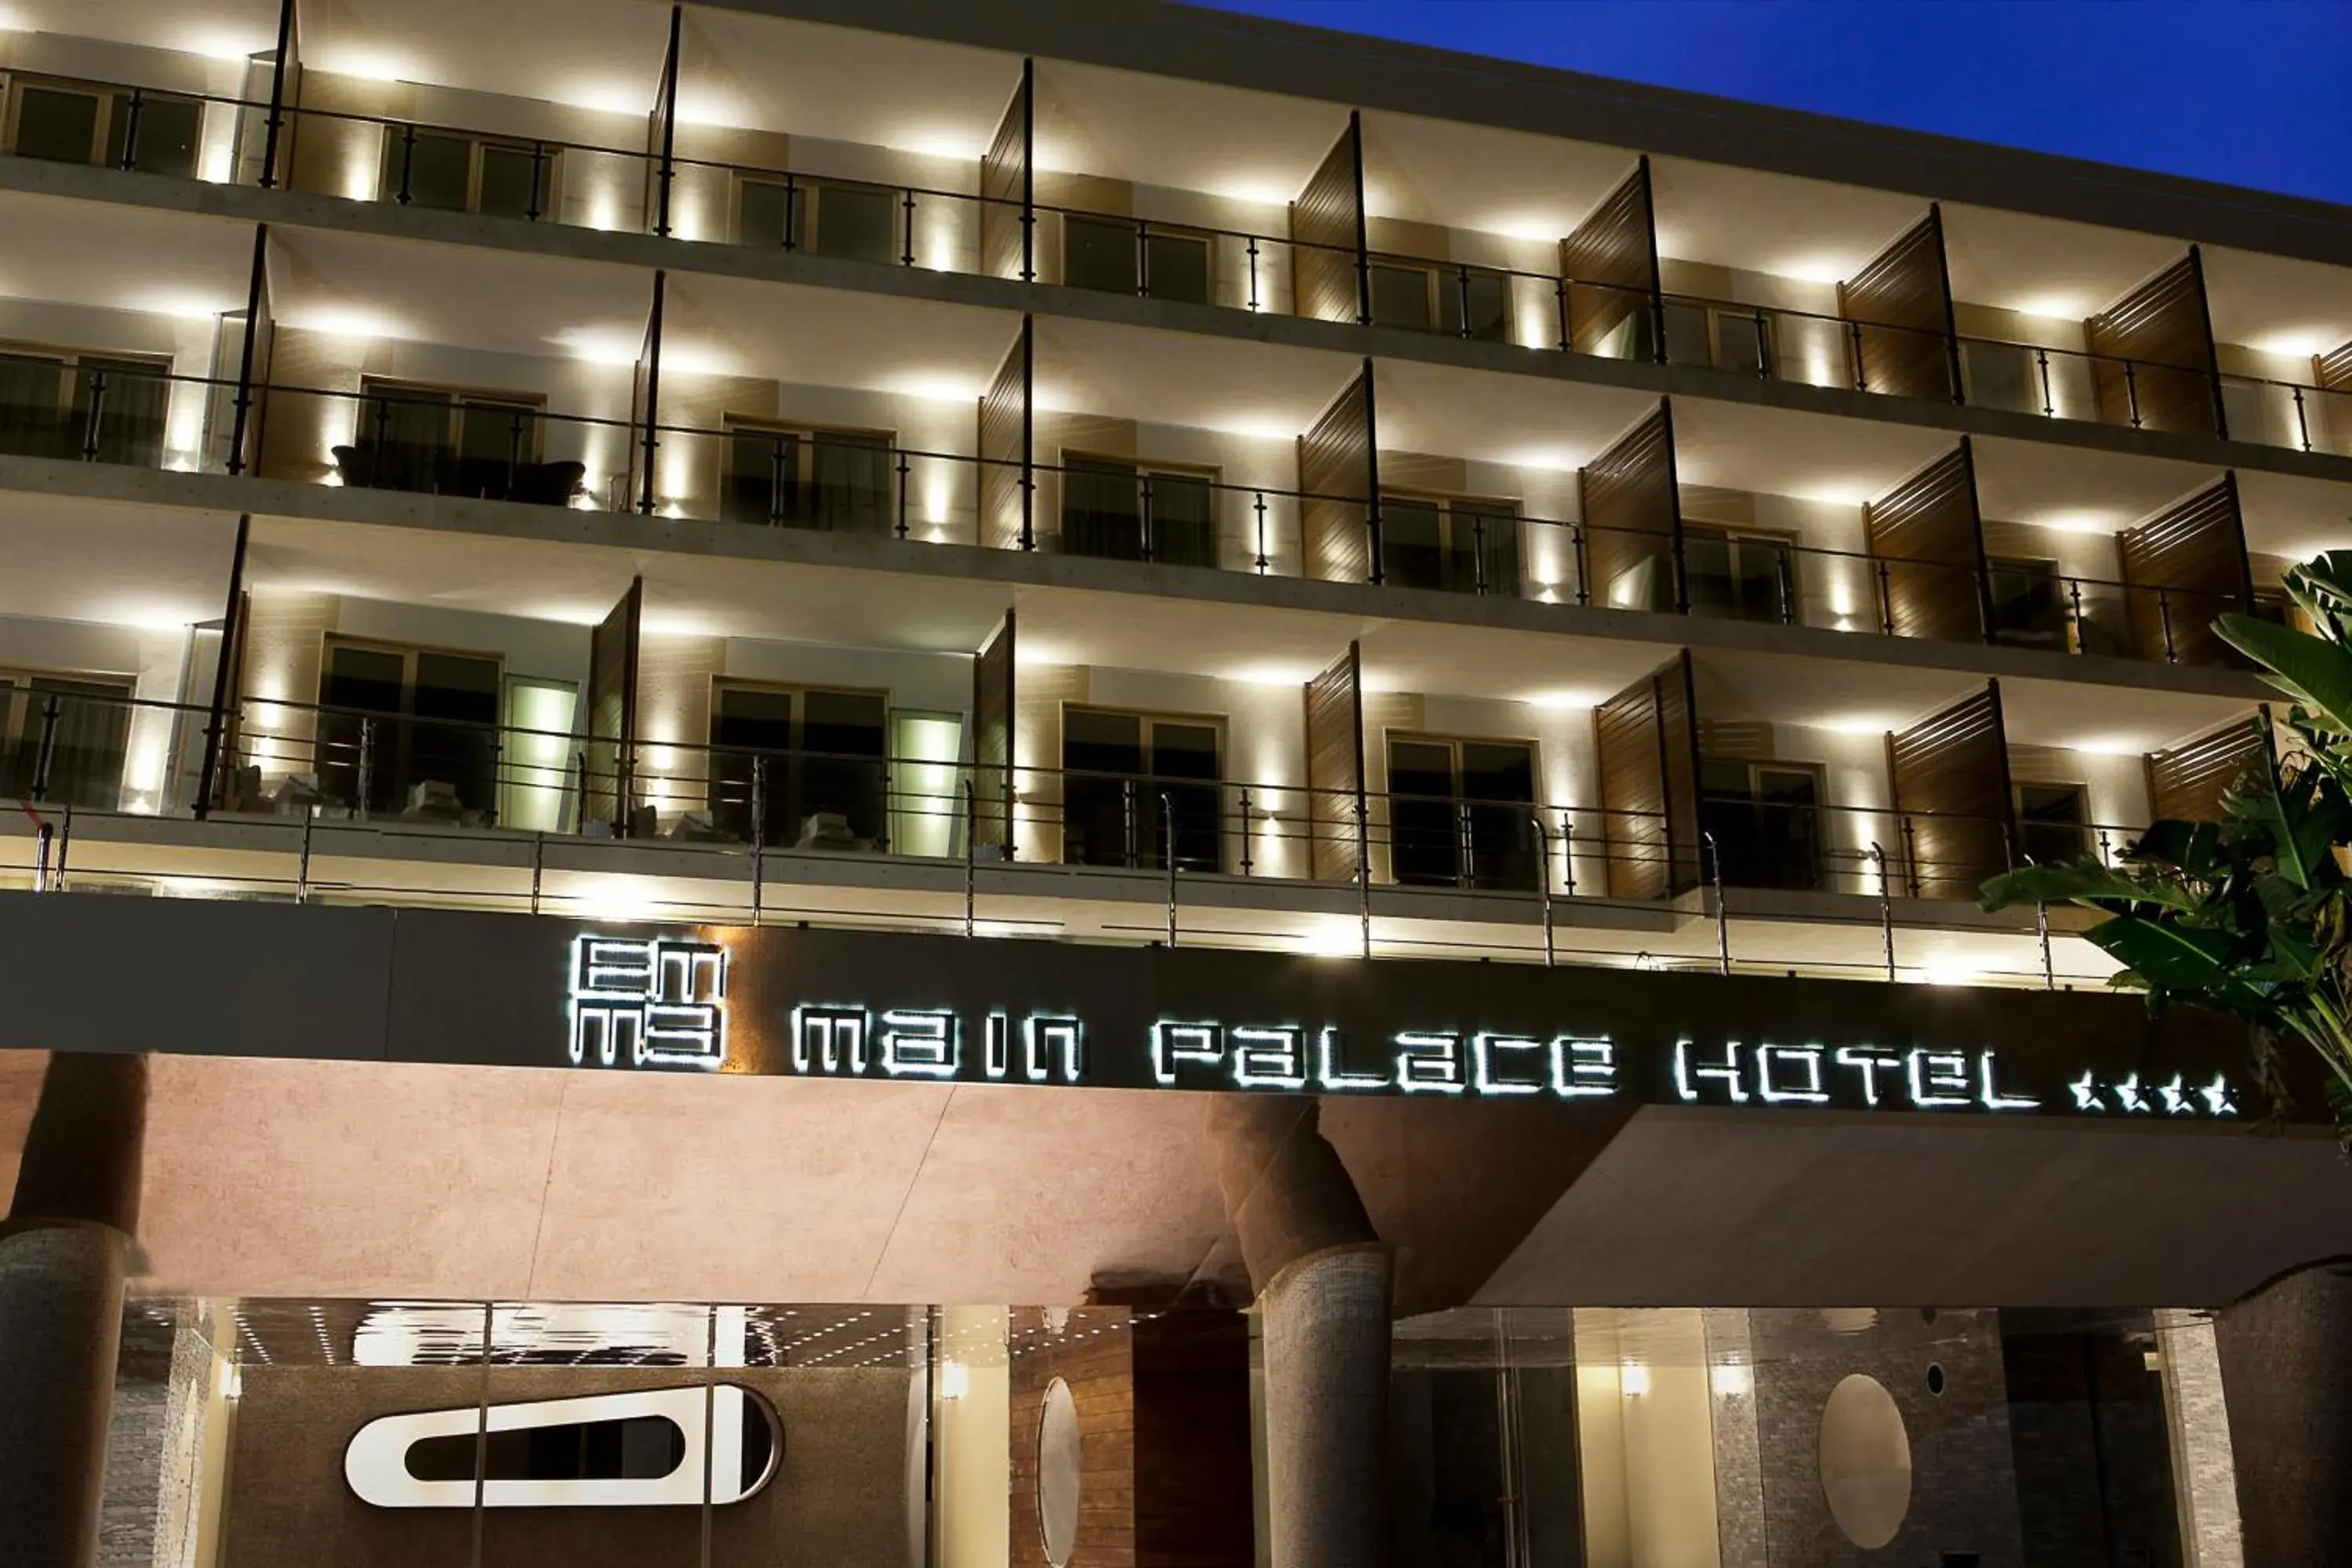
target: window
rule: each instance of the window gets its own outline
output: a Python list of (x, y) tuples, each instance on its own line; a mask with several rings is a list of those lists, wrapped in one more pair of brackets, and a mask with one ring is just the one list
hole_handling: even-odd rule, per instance
[(713, 826), (738, 840), (807, 849), (887, 850), (887, 699), (881, 693), (790, 688), (720, 681), (712, 692), (708, 800)]
[(1063, 712), (1064, 861), (1070, 864), (1165, 869), (1170, 825), (1178, 869), (1206, 873), (1223, 870), (1223, 848), (1221, 777), (1221, 726), (1212, 720), (1163, 718), (1072, 707)]
[(1994, 640), (2004, 645), (2065, 651), (2068, 647), (2068, 597), (2055, 561), (1996, 557), (1987, 562)]
[(1796, 618), (1793, 542), (1786, 537), (1687, 523), (1684, 530), (1685, 573), (1692, 615), (1780, 624), (1792, 624)]
[(1161, 227), (1137, 220), (1071, 214), (1063, 218), (1063, 281), (1070, 286), (1202, 304), (1210, 303), (1212, 270), (1212, 237), (1196, 232)]
[(2086, 789), (2078, 784), (2017, 784), (2013, 789), (2021, 841), (2019, 847), (2024, 858), (2037, 864), (2056, 864), (2090, 855), (2092, 847)]
[(1388, 745), (1393, 879), (1400, 884), (1521, 890), (1535, 890), (1541, 869), (1534, 835), (1536, 759), (1532, 744), (1510, 742), (1391, 737)]
[(163, 462), (171, 384), (168, 361), (53, 351), (0, 351), (0, 454), (160, 467)]
[(1774, 361), (1770, 317), (1764, 310), (1735, 304), (1668, 299), (1664, 309), (1668, 363), (1723, 369), (1761, 378), (1770, 376)]
[(814, 255), (887, 264), (906, 261), (901, 214), (905, 198), (900, 191), (888, 187), (838, 181), (789, 178), (780, 181), (744, 179), (739, 189), (738, 232), (741, 245), (808, 252)]
[(339, 471), (345, 485), (554, 505), (567, 504), (584, 470), (577, 462), (541, 463), (541, 401), (527, 395), (482, 394), (368, 380), (363, 386), (359, 425), (352, 446), (334, 448)]
[(1713, 837), (1724, 886), (1789, 890), (1819, 890), (1822, 885), (1820, 817), (1822, 788), (1820, 770), (1808, 765), (1707, 758), (1701, 765), (1701, 815), (1703, 830)]
[(99, 165), (191, 178), (197, 174), (203, 115), (202, 102), (173, 95), (87, 84), (18, 79), (11, 87), (8, 118), (9, 149), (20, 156), (76, 163)]
[(1521, 589), (1517, 503), (1450, 498), (1418, 498), (1383, 494), (1381, 504), (1382, 576), (1388, 585), (1516, 597)]
[(1960, 345), (1965, 392), (1969, 405), (2041, 415), (2047, 411), (2035, 349), (2024, 345), (1979, 340), (1964, 340)]
[[(113, 810), (121, 804), (132, 689), (131, 683), (89, 677), (0, 674), (0, 798), (87, 809)], [(41, 771), (45, 735), (47, 752), (47, 774)]]
[(1370, 265), (1372, 324), (1492, 342), (1508, 341), (1509, 280), (1505, 274), (1480, 268), (1395, 258), (1374, 258)]
[(376, 814), (486, 826), (498, 822), (501, 668), (496, 657), (355, 642), (330, 637), (325, 651), (313, 763), (320, 793), (326, 799)]
[(1218, 560), (1216, 488), (1213, 476), (1199, 472), (1065, 454), (1063, 462), (1061, 548), (1065, 552), (1103, 558), (1214, 567)]
[(850, 532), (884, 533), (892, 528), (893, 437), (890, 434), (789, 428), (730, 420), (728, 471), (722, 497), (722, 518), (731, 522)]
[(383, 197), (402, 205), (530, 221), (545, 218), (551, 210), (557, 152), (536, 143), (484, 139), (451, 132), (408, 127), (391, 130), (386, 135), (381, 187)]

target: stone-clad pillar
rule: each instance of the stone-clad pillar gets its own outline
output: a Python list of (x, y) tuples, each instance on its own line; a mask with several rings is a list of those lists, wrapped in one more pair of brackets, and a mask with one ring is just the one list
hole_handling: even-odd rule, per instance
[(1308, 1099), (1221, 1097), (1209, 1113), (1221, 1188), (1258, 1302), (1265, 1362), (1268, 1527), (1273, 1568), (1379, 1568), (1386, 1509), (1382, 1488), (1391, 1342), (1391, 1260), (1339, 1155), (1319, 1132), (1318, 1102)]
[(6, 1222), (0, 1226), (0, 1561), (15, 1568), (89, 1568), (96, 1559), (107, 1440), (131, 1237), (135, 1233), (146, 1097), (146, 1062), (143, 1057), (59, 1054), (47, 1068)]
[(2352, 1548), (2352, 1259), (2334, 1259), (2283, 1276), (2218, 1315), (2215, 1331), (2234, 1465), (2246, 1568), (2295, 1568), (2344, 1561)]

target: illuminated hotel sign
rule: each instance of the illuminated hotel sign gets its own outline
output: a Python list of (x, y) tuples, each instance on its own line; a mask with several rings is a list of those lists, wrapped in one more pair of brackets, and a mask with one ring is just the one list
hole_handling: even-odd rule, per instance
[[(1362, 999), (1345, 994), (1329, 999), (1357, 1018), (1355, 1025), (1192, 1015), (1137, 1012), (1133, 989), (1108, 984), (1118, 1017), (1066, 1005), (1046, 1009), (864, 1004), (823, 994), (762, 995), (733, 1021), (742, 1050), (730, 1057), (730, 946), (716, 941), (586, 933), (572, 941), (565, 1059), (572, 1066), (751, 1072), (807, 1077), (1681, 1105), (2200, 1119), (2234, 1118), (2240, 1110), (2229, 1076), (2210, 1069), (2152, 1072), (2116, 1063), (2112, 1049), (2066, 1064), (2063, 1053), (1941, 1039), (1766, 1039), (1767, 1026), (1712, 1033), (1660, 1020), (1645, 1006), (1635, 1028), (1507, 1029), (1455, 1026), (1419, 1001), (1380, 1008), (1415, 1027), (1364, 1029)], [(994, 994), (1019, 988), (1017, 975), (991, 967), (965, 979)], [(1617, 978), (1590, 971), (1579, 982), (1599, 988)], [(920, 995), (917, 969), (898, 984)], [(1009, 959), (1018, 944), (984, 943)], [(1573, 1004), (1578, 982), (1554, 987)]]

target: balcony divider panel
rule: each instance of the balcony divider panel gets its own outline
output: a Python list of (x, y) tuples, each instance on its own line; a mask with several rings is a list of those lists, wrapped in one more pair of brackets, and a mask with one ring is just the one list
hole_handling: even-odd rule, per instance
[(268, 224), (257, 225), (236, 388), (232, 395), (231, 434), (226, 466), (232, 477), (247, 473), (275, 475), (280, 470), (266, 465), (268, 390), (277, 336), (268, 267), (272, 248)]
[(682, 63), (684, 13), (682, 3), (674, 3), (663, 69), (656, 104), (649, 117), (647, 132), (648, 210), (655, 214), (654, 235), (667, 238), (672, 234), (671, 209), (677, 171), (676, 142), (679, 76)]
[(1351, 111), (1348, 127), (1290, 205), (1290, 227), (1294, 298), (1297, 315), (1312, 319), (1364, 323), (1370, 321), (1369, 248), (1365, 207), (1361, 111)]
[(1021, 78), (980, 166), (982, 259), (983, 270), (990, 275), (1029, 281), (1036, 278), (1034, 198), (1035, 62), (1033, 58), (1024, 61)]
[(2200, 251), (2193, 245), (2182, 259), (2155, 275), (2085, 321), (2086, 347), (2095, 357), (2091, 365), (2102, 420), (2167, 433), (2226, 434), (2221, 416), (2218, 362), (2211, 334)]
[(208, 721), (194, 815), (201, 820), (222, 803), (240, 728), (247, 630), (250, 617), (250, 595), (246, 578), (251, 518), (241, 514), (235, 538)]
[(1663, 295), (1655, 236), (1654, 192), (1648, 156), (1643, 154), (1632, 174), (1601, 202), (1560, 246), (1561, 274), (1567, 284), (1569, 340), (1572, 352), (1595, 354), (1629, 317), (1639, 321), (1635, 343), (1648, 347), (1645, 357), (1661, 358)]
[(1345, 655), (1304, 687), (1311, 877), (1319, 881), (1355, 881), (1367, 866), (1364, 729), (1360, 644), (1351, 642)]
[(1698, 732), (1691, 658), (1687, 650), (1593, 710), (1609, 897), (1652, 900), (1669, 899), (1699, 885), (1702, 872), (1698, 817)]
[(973, 659), (973, 801), (972, 842), (975, 851), (994, 849), (1005, 861), (1014, 858), (1013, 808), (1017, 791), (1015, 739), (1016, 616), (1011, 609)]
[(636, 726), (644, 582), (639, 576), (591, 635), (587, 708), (586, 779), (583, 791), (581, 822), (603, 820), (614, 824), (616, 836), (627, 836), (630, 807), (634, 804)]
[(1924, 467), (1864, 508), (1869, 551), (1875, 567), (1883, 630), (1894, 636), (1964, 642), (1987, 641), (1991, 625), (1985, 551), (1970, 440), (1963, 436), (1955, 450)]
[(661, 367), (667, 295), (667, 272), (656, 271), (652, 300), (634, 383), (635, 402), (633, 413), (639, 437), (632, 455), (639, 510), (649, 517), (658, 510), (657, 454), (660, 444)]
[(1034, 318), (1024, 315), (1020, 332), (978, 408), (978, 440), (981, 544), (988, 548), (1034, 550), (1035, 497), (1034, 404)]
[(2352, 391), (2352, 342), (2348, 342), (2334, 350), (2314, 357), (2314, 372), (2316, 384), (2320, 388), (2336, 391)]
[[(1997, 679), (1982, 689), (1886, 738), (1887, 765), (1894, 807), (1905, 840), (1899, 847), (1912, 897), (1974, 900), (1983, 880), (2010, 868), (2016, 834), (2008, 752)], [(1892, 858), (1899, 847), (1885, 846)]]
[(2269, 710), (2265, 707), (2258, 719), (2236, 722), (2174, 748), (2150, 753), (2145, 759), (2151, 812), (2155, 819), (2216, 823), (2224, 819), (2222, 797), (2250, 764), (2265, 754), (2270, 732)]
[[(1643, 609), (1670, 607), (1682, 614), (1688, 610), (1671, 404), (1662, 398), (1658, 409), (1579, 471), (1580, 510), (1585, 544), (1585, 595), (1593, 603)], [(1646, 563), (1665, 574), (1670, 606), (1657, 605), (1654, 586), (1643, 601), (1621, 604), (1612, 592), (1614, 584)]]
[(2211, 630), (2213, 618), (2225, 611), (2252, 613), (2252, 581), (2235, 474), (2230, 471), (2221, 480), (2120, 534), (2117, 543), (2134, 653), (2145, 659), (2210, 665), (2242, 665), (2242, 658)]
[(278, 188), (280, 170), (292, 168), (298, 117), (288, 117), (288, 106), (299, 102), (301, 83), (300, 44), (298, 0), (282, 0), (276, 46), (270, 58), (270, 89), (263, 132), (263, 149), (255, 182), (263, 189)]
[(1960, 385), (1956, 327), (1940, 205), (1932, 203), (1925, 217), (1894, 240), (1852, 279), (1840, 282), (1838, 295), (1840, 314), (1856, 324), (1852, 337), (1857, 384), (1864, 390), (1904, 396), (1954, 400)]
[(1303, 542), (1308, 575), (1325, 580), (1378, 584), (1382, 581), (1376, 404), (1373, 362), (1367, 357), (1358, 378), (1343, 390), (1297, 444)]

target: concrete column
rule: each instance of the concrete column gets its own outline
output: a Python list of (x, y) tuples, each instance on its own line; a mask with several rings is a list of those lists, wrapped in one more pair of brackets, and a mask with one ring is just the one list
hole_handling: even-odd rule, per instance
[(2217, 1315), (2215, 1331), (2237, 1488), (2245, 1568), (2290, 1568), (2341, 1561), (2352, 1538), (2352, 1259), (2335, 1259), (2284, 1276)]
[(1379, 1568), (1387, 1504), (1382, 1487), (1391, 1352), (1391, 1264), (1339, 1154), (1319, 1133), (1318, 1103), (1312, 1100), (1231, 1097), (1218, 1100), (1209, 1114), (1223, 1194), (1257, 1300), (1265, 1364), (1267, 1531), (1273, 1568)]
[(131, 1237), (135, 1228), (146, 1084), (143, 1057), (59, 1055), (49, 1065), (26, 1142), (14, 1200), (0, 1236), (0, 1561), (15, 1568), (89, 1568), (96, 1559), (110, 1417)]

